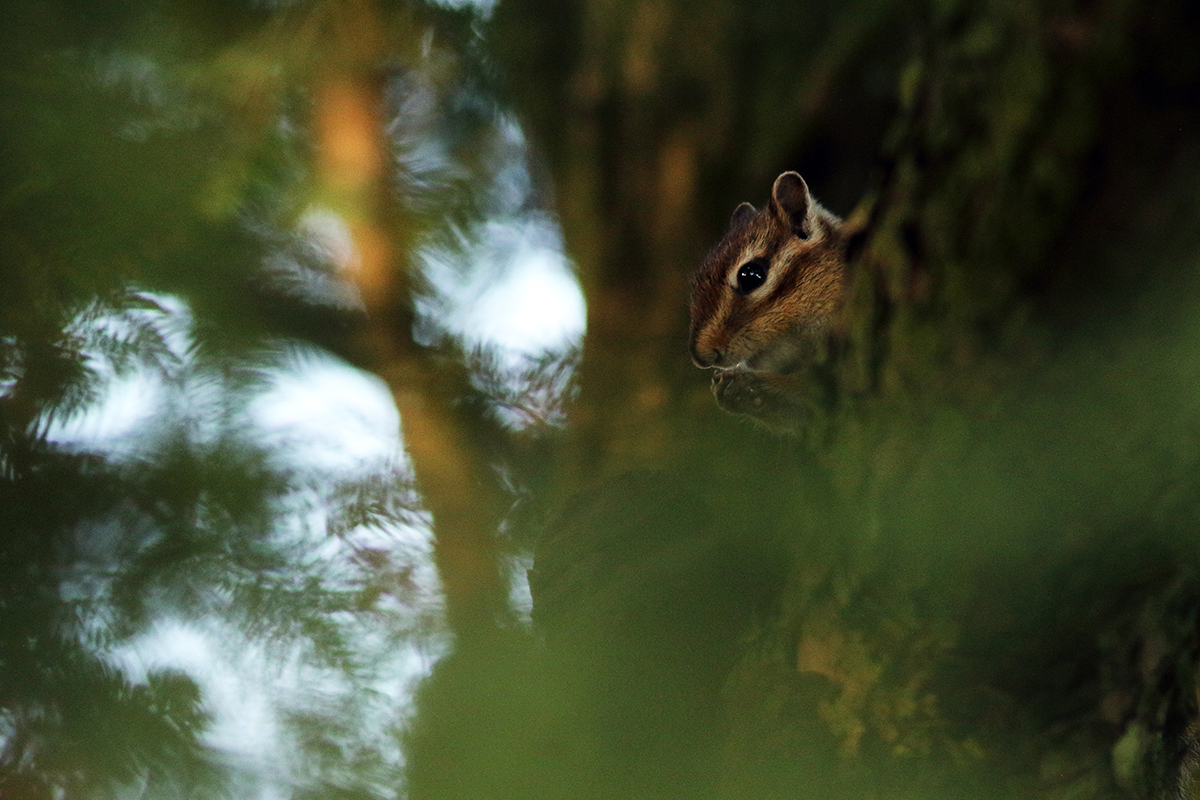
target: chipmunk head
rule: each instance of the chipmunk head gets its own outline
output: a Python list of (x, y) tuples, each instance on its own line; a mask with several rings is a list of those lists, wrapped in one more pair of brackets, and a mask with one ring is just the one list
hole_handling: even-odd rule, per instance
[[(711, 252), (692, 280), (690, 351), (696, 366), (717, 369), (712, 388), (722, 407), (770, 421), (791, 399), (779, 378), (798, 372), (822, 352), (845, 294), (846, 237), (841, 220), (818, 204), (812, 197), (803, 179), (796, 172), (785, 172), (774, 182), (770, 202), (761, 210), (745, 202), (735, 210), (728, 232)], [(750, 384), (764, 388), (749, 392)]]

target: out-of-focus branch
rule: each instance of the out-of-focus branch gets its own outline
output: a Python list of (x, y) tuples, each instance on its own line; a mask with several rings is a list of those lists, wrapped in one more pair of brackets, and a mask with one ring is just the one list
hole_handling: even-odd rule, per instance
[(464, 420), (452, 409), (450, 390), (461, 383), (432, 361), (412, 337), (412, 305), (406, 269), (406, 241), (410, 228), (390, 189), (390, 156), (382, 118), (384, 81), (377, 68), (378, 21), (370, 3), (356, 2), (343, 8), (362, 16), (345, 29), (367, 33), (342, 44), (339, 59), (314, 81), (313, 110), (320, 186), (345, 219), (355, 248), (342, 268), (360, 292), (368, 313), (362, 344), (365, 358), (390, 387), (401, 418), (404, 442), (425, 502), (433, 517), (437, 562), (444, 588), (451, 627), (460, 635), (487, 630), (503, 610), (505, 594), (496, 559), (495, 533), (502, 505), (499, 491), (482, 453), (473, 445)]

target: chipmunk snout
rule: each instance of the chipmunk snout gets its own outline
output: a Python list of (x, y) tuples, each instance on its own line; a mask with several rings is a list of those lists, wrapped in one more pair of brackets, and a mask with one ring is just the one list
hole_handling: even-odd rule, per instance
[(722, 365), (724, 354), (720, 349), (712, 348), (702, 350), (694, 342), (690, 348), (693, 362), (697, 367), (704, 368), (718, 367)]

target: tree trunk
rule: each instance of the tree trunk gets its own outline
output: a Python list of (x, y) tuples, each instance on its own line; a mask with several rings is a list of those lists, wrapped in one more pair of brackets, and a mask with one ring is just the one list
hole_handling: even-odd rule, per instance
[[(1183, 268), (1200, 253), (1196, 230), (1200, 64), (1185, 42), (1200, 31), (1196, 13), (1181, 3), (933, 3), (902, 11), (890, 4), (863, 5), (871, 15), (811, 8), (811, 23), (833, 42), (814, 61), (796, 53), (786, 77), (753, 58), (750, 35), (795, 25), (796, 11), (773, 4), (576, 2), (560, 23), (517, 35), (515, 23), (540, 16), (537, 2), (502, 3), (495, 28), (520, 103), (550, 164), (568, 242), (588, 292), (589, 324), (571, 458), (588, 466), (665, 465), (682, 507), (699, 508), (743, 551), (786, 552), (787, 576), (765, 621), (751, 627), (728, 685), (720, 790), (731, 796), (1169, 797), (1183, 790), (1191, 757), (1200, 590), (1196, 569), (1194, 413), (1164, 386), (1190, 386), (1194, 281)], [(684, 367), (684, 278), (738, 199), (761, 201), (773, 171), (804, 166), (828, 134), (871, 125), (888, 103), (861, 91), (847, 125), (829, 87), (860, 88), (859, 75), (886, 67), (896, 76), (896, 116), (874, 146), (846, 135), (838, 165), (878, 164), (865, 209), (870, 223), (856, 255), (836, 402), (808, 429), (803, 446), (762, 445), (722, 431)], [(602, 556), (645, 498), (669, 496), (656, 482), (628, 477), (609, 518), (576, 508), (548, 534), (538, 552), (535, 610), (554, 625), (580, 619), (612, 593), (640, 595), (612, 577), (621, 565), (653, 559), (654, 545), (623, 535), (622, 557)], [(697, 604), (729, 588), (734, 565), (721, 578), (674, 585)], [(801, 97), (764, 112), (754, 98)], [(696, 554), (715, 536), (696, 529)], [(650, 582), (679, 578), (668, 566)]]

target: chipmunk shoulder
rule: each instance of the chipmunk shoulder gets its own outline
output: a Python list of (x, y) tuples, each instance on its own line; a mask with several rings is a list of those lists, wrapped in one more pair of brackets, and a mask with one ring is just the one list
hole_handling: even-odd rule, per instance
[(761, 209), (744, 202), (734, 212), (727, 232), (693, 276), (690, 309), (690, 352), (696, 366), (713, 369), (712, 390), (719, 405), (728, 411), (749, 416), (773, 430), (793, 433), (801, 428), (813, 391), (805, 377), (812, 365), (824, 358), (846, 295), (848, 227), (842, 220), (819, 204), (798, 172), (785, 172), (775, 180), (769, 202)]

